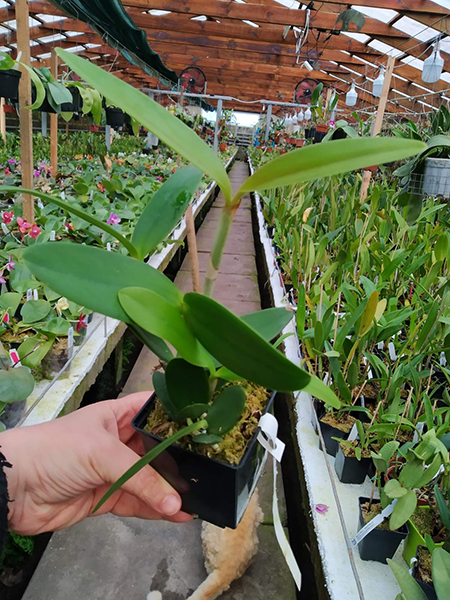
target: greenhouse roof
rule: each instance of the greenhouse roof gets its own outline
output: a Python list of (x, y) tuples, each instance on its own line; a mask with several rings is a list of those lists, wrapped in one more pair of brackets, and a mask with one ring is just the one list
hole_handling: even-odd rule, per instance
[[(159, 64), (158, 68), (147, 69), (134, 55), (135, 48), (124, 48), (116, 33), (103, 30), (86, 22), (67, 17), (61, 10), (47, 0), (33, 1), (29, 2), (30, 17), (31, 55), (36, 64), (47, 65), (51, 47), (60, 46), (86, 57), (139, 87), (157, 87), (174, 85), (167, 79), (170, 73), (178, 74), (186, 67), (196, 65), (206, 73), (208, 93), (235, 97), (241, 101), (254, 102), (260, 99), (291, 102), (296, 84), (307, 77), (322, 81), (326, 87), (345, 94), (353, 81), (359, 93), (358, 109), (373, 111), (380, 101), (372, 94), (372, 82), (391, 55), (397, 58), (389, 95), (388, 112), (409, 115), (431, 110), (450, 97), (450, 0), (362, 0), (351, 7), (364, 17), (345, 26), (338, 16), (350, 6), (345, 0), (321, 0), (307, 5), (294, 0), (210, 1), (192, 0), (123, 0), (127, 18), (132, 18), (134, 30), (144, 30), (151, 54)], [(0, 47), (16, 51), (15, 1), (0, 0)], [(430, 85), (421, 79), (424, 58), (430, 56), (433, 45), (438, 40), (445, 67), (439, 81)], [(225, 106), (260, 111), (261, 104), (245, 104), (232, 100)], [(303, 65), (306, 60), (314, 67), (311, 72)], [(63, 6), (72, 3), (59, 0), (56, 4)]]

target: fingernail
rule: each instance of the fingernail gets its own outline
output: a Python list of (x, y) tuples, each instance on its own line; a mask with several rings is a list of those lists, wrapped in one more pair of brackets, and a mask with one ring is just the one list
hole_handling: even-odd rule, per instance
[(162, 505), (162, 511), (166, 516), (171, 516), (177, 513), (181, 508), (181, 501), (177, 496), (173, 495), (169, 495), (164, 498)]

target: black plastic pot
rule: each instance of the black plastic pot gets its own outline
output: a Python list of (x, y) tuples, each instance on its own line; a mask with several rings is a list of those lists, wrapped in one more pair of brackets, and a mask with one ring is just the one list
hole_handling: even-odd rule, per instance
[[(324, 438), (325, 446), (327, 453), (332, 456), (336, 456), (338, 450), (339, 444), (336, 440), (331, 438), (336, 437), (347, 440), (348, 434), (339, 429), (333, 427), (326, 423), (320, 422), (320, 426), (323, 438)], [(325, 409), (323, 403), (314, 398), (313, 405), (319, 422), (325, 413)], [(315, 420), (313, 420), (313, 426), (317, 434), (318, 432), (315, 424)], [(319, 437), (319, 449), (322, 449), (322, 445)]]
[[(260, 476), (265, 460), (266, 452), (257, 440), (258, 429), (250, 443), (240, 463), (236, 466), (186, 450), (176, 445), (171, 446), (150, 464), (181, 494), (183, 511), (197, 515), (202, 519), (220, 527), (236, 528), (245, 511)], [(155, 447), (162, 439), (144, 430), (148, 416), (153, 410), (156, 397), (153, 393), (150, 398), (132, 421), (132, 425), (142, 438), (146, 452)], [(276, 394), (274, 393), (269, 400), (265, 412), (271, 412)]]
[(71, 103), (65, 103), (61, 104), (61, 112), (66, 112), (79, 113), (81, 106), (81, 96), (79, 91), (76, 87), (69, 90), (71, 93), (73, 99)]
[(111, 126), (112, 128), (117, 129), (123, 126), (125, 121), (125, 115), (123, 111), (119, 108), (111, 107), (106, 107), (106, 120), (107, 124)]
[[(435, 591), (434, 585), (429, 584), (425, 583), (417, 577), (418, 573), (417, 572), (417, 562), (413, 565), (412, 575), (419, 585), (429, 600), (438, 600), (437, 595)], [(417, 560), (417, 553), (416, 558)]]
[(19, 84), (21, 76), (21, 72), (17, 70), (12, 69), (10, 70), (0, 70), (0, 95), (6, 99), (10, 100), (13, 102), (18, 102), (19, 98), (18, 96)]
[[(43, 102), (40, 107), (36, 109), (37, 111), (42, 112), (55, 114), (56, 112), (53, 108), (48, 101), (47, 96), (48, 95), (46, 95)], [(32, 85), (32, 103), (34, 103), (36, 99), (36, 89), (34, 85)]]
[(343, 139), (347, 138), (347, 135), (343, 129), (339, 128), (335, 130), (332, 136), (333, 141), (334, 140)]
[[(400, 543), (408, 535), (408, 528), (406, 524), (396, 531), (384, 530), (376, 528), (367, 535), (358, 545), (359, 553), (362, 560), (371, 560), (387, 564), (387, 559), (393, 557)], [(359, 497), (359, 530), (365, 525), (361, 505), (369, 502), (370, 498)]]
[(6, 404), (3, 413), (0, 417), (0, 421), (5, 425), (6, 429), (10, 429), (16, 426), (19, 421), (22, 417), (25, 412), (26, 404), (26, 399), (21, 401)]
[(274, 233), (274, 226), (268, 226), (267, 229), (268, 236), (272, 239), (273, 239)]
[(359, 460), (355, 457), (346, 457), (340, 444), (338, 444), (338, 449), (335, 462), (335, 470), (339, 480), (343, 483), (352, 484), (359, 484), (363, 483), (373, 463), (372, 458), (363, 458)]
[(327, 132), (319, 131), (317, 129), (315, 130), (314, 131), (314, 139), (315, 143), (320, 143), (324, 138), (327, 134)]
[(310, 139), (315, 137), (316, 128), (305, 128), (305, 139)]

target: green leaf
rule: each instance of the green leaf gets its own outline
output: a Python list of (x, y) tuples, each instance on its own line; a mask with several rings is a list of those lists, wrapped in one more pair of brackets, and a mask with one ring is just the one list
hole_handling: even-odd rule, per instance
[(446, 529), (450, 531), (450, 509), (438, 485), (434, 485), (434, 491), (435, 497), (440, 514), (442, 522), (446, 528)]
[(23, 260), (40, 281), (42, 281), (52, 289), (69, 299), (91, 310), (128, 323), (130, 319), (118, 300), (118, 293), (121, 289), (135, 286), (149, 289), (159, 294), (169, 302), (175, 305), (179, 304), (183, 295), (165, 275), (149, 266), (132, 258), (96, 248), (59, 241), (55, 252), (55, 242), (41, 244), (36, 244), (23, 251)]
[(222, 436), (232, 429), (238, 422), (244, 409), (246, 401), (246, 395), (244, 389), (240, 386), (235, 385), (233, 386), (224, 388), (217, 396), (209, 410), (207, 418), (208, 422), (208, 433)]
[(21, 314), (22, 318), (25, 323), (35, 323), (44, 320), (47, 316), (51, 310), (51, 306), (49, 302), (45, 300), (40, 299), (36, 300), (32, 300), (25, 302), (21, 309)]
[(297, 332), (300, 340), (302, 340), (304, 335), (305, 326), (306, 304), (306, 294), (304, 285), (302, 284), (299, 289), (298, 294), (298, 298), (296, 316), (296, 322)]
[(51, 97), (55, 105), (59, 106), (64, 103), (72, 103), (73, 99), (71, 92), (61, 83), (57, 81), (52, 81), (48, 83), (48, 93)]
[(448, 593), (450, 589), (450, 553), (446, 552), (443, 548), (436, 548), (432, 555), (432, 575), (434, 587), (438, 598), (438, 600), (445, 600), (446, 596), (448, 599)]
[(34, 388), (34, 378), (30, 371), (24, 367), (15, 367), (7, 370), (0, 370), (0, 398), (3, 403), (11, 403), (24, 400), (31, 394)]
[(144, 258), (155, 250), (158, 244), (167, 238), (184, 214), (190, 202), (202, 179), (202, 173), (195, 167), (190, 166), (178, 170), (163, 184), (148, 203), (137, 223), (133, 233), (132, 242), (138, 253), (138, 258)]
[(16, 61), (7, 53), (2, 51), (1, 53), (0, 51), (0, 71), (3, 70), (9, 70), (13, 69), (16, 63)]
[(427, 596), (422, 590), (420, 586), (414, 578), (410, 574), (405, 562), (401, 563), (394, 561), (391, 559), (387, 559), (387, 562), (391, 569), (404, 595), (406, 600), (427, 600)]
[(364, 311), (361, 321), (359, 330), (358, 337), (361, 338), (370, 330), (373, 325), (374, 320), (378, 305), (379, 294), (378, 291), (374, 291), (369, 298)]
[(387, 462), (391, 459), (396, 452), (400, 444), (396, 440), (392, 440), (383, 445), (383, 446), (380, 450), (379, 454), (383, 457), (383, 459)]
[(21, 359), (21, 364), (25, 367), (32, 369), (36, 368), (47, 354), (51, 348), (54, 342), (54, 337), (44, 341), (41, 336), (34, 336), (28, 338), (19, 346), (18, 351), (19, 356)]
[(217, 435), (206, 433), (202, 433), (197, 435), (196, 435), (192, 438), (194, 442), (199, 443), (210, 445), (219, 443), (223, 441), (222, 437)]
[(203, 415), (207, 413), (210, 407), (209, 404), (201, 404), (195, 403), (197, 404), (192, 404), (181, 409), (178, 414), (178, 420), (180, 421), (188, 419), (195, 420), (199, 418)]
[(405, 495), (407, 492), (406, 488), (403, 488), (398, 481), (399, 480), (389, 480), (384, 487), (384, 491), (387, 496), (392, 499), (399, 498)]
[(81, 209), (77, 205), (64, 201), (58, 197), (41, 192), (37, 190), (31, 190), (24, 188), (12, 186), (0, 186), (0, 192), (11, 193), (27, 193), (39, 198), (47, 202), (53, 203), (66, 211), (79, 217), (109, 234), (119, 241), (129, 251), (130, 255), (136, 257), (136, 251), (133, 245), (113, 227), (97, 219), (89, 213)]
[(408, 490), (406, 494), (399, 498), (390, 517), (389, 525), (391, 530), (396, 530), (404, 525), (415, 511), (417, 504), (417, 498), (414, 490)]
[(54, 317), (46, 323), (39, 327), (39, 331), (43, 333), (50, 334), (56, 336), (63, 336), (67, 335), (71, 325), (69, 321), (61, 317)]
[(448, 236), (445, 234), (441, 234), (436, 243), (434, 247), (435, 256), (438, 261), (443, 261), (447, 258), (448, 248)]
[(442, 464), (442, 459), (440, 455), (436, 453), (436, 455), (432, 462), (428, 467), (423, 473), (422, 477), (420, 478), (416, 484), (417, 488), (421, 488), (428, 484), (437, 474)]
[(196, 431), (207, 427), (207, 421), (199, 421), (189, 425), (171, 436), (159, 444), (142, 457), (117, 480), (104, 495), (94, 509), (93, 513), (97, 512), (106, 501), (123, 485), (132, 477), (144, 467), (149, 464), (163, 452), (168, 447), (180, 439)]
[(218, 183), (224, 194), (227, 203), (231, 202), (232, 194), (230, 181), (220, 159), (206, 143), (199, 136), (176, 117), (172, 115), (163, 107), (135, 88), (92, 63), (57, 47), (56, 52), (67, 65), (88, 83), (96, 88), (110, 101), (133, 117), (170, 147)]
[(283, 155), (268, 162), (252, 175), (241, 187), (238, 193), (241, 197), (244, 193), (256, 190), (263, 190), (313, 180), (367, 167), (376, 164), (380, 164), (409, 157), (419, 153), (424, 150), (425, 144), (421, 142), (394, 138), (365, 137), (365, 138), (338, 140), (323, 144), (317, 144), (308, 146)]
[(153, 386), (156, 394), (169, 418), (173, 421), (178, 421), (178, 413), (177, 409), (170, 399), (167, 389), (165, 377), (164, 373), (160, 371), (154, 371), (152, 378)]
[[(180, 358), (176, 358), (168, 363), (165, 372), (165, 379), (167, 391), (170, 399), (178, 412), (187, 407), (194, 405), (208, 405), (210, 397), (209, 381), (207, 373), (204, 369), (193, 365)], [(190, 418), (196, 418), (206, 411), (202, 411), (199, 415)]]
[(131, 323), (127, 325), (131, 331), (135, 334), (137, 338), (164, 362), (169, 362), (173, 358), (173, 354), (165, 342), (161, 339), (146, 331), (140, 327), (136, 324)]
[(14, 316), (19, 306), (22, 299), (22, 293), (8, 292), (7, 293), (0, 295), (0, 310), (9, 311), (10, 316)]
[(206, 367), (213, 371), (215, 370), (211, 359), (201, 346), (187, 325), (182, 315), (181, 308), (172, 304), (164, 298), (151, 290), (138, 287), (128, 287), (119, 291), (118, 296), (122, 307), (130, 319), (140, 327), (152, 334), (167, 341), (174, 346), (181, 356), (194, 365)]
[(36, 99), (34, 103), (28, 107), (30, 111), (31, 110), (37, 110), (41, 106), (45, 99), (46, 94), (44, 86), (40, 78), (37, 74), (33, 68), (23, 63), (19, 63), (28, 73), (33, 84), (34, 84), (36, 91)]
[(226, 367), (232, 371), (248, 380), (261, 385), (271, 390), (286, 391), (304, 390), (308, 391), (313, 390), (317, 397), (338, 406), (341, 404), (329, 388), (295, 365), (269, 344), (249, 326), (225, 308), (210, 298), (197, 293), (189, 293), (184, 296), (184, 313), (186, 321), (193, 332), (206, 349)]
[(252, 328), (262, 337), (268, 342), (274, 339), (287, 325), (293, 319), (293, 313), (290, 309), (284, 308), (270, 308), (243, 315), (241, 318), (246, 324)]

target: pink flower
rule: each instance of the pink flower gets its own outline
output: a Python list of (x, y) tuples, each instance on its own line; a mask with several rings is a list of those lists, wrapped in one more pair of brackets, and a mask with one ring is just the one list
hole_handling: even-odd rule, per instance
[(10, 313), (6, 312), (3, 318), (3, 322), (6, 324), (8, 324), (10, 320), (9, 314)]
[(17, 217), (17, 223), (19, 227), (19, 230), (22, 235), (25, 235), (29, 229), (31, 229), (33, 226), (21, 217)]
[(0, 272), (0, 284), (6, 284), (6, 281), (4, 277), (3, 276), (4, 270), (3, 268)]
[(9, 225), (12, 221), (14, 217), (14, 211), (7, 212), (9, 211), (4, 211), (2, 215), (2, 222), (7, 225)]
[(335, 122), (334, 120), (330, 120), (329, 123), (329, 125), (331, 129), (335, 128)]
[(16, 263), (13, 261), (12, 256), (10, 253), (8, 263), (6, 266), (6, 268), (10, 273), (13, 269), (14, 270)]
[(328, 512), (329, 508), (327, 505), (321, 504), (316, 504), (315, 507), (316, 512), (322, 515), (326, 514)]
[(107, 220), (107, 224), (112, 225), (120, 224), (121, 220), (118, 216), (111, 212), (109, 219)]
[(4, 174), (7, 176), (12, 174), (11, 170), (7, 167), (4, 170)]
[(65, 223), (64, 224), (64, 225), (68, 230), (73, 231), (74, 231), (74, 227), (72, 223), (68, 222), (67, 222)]
[(36, 169), (35, 171), (34, 169), (34, 178), (39, 178), (41, 175), (41, 171)]
[(33, 239), (35, 239), (35, 241), (41, 232), (41, 229), (34, 223), (31, 227), (31, 228), (28, 235)]
[(162, 180), (162, 176), (159, 176), (158, 178), (158, 182), (160, 182), (161, 184)]
[(13, 158), (9, 159), (8, 158), (8, 162), (10, 165), (14, 165), (16, 164), (16, 160)]

